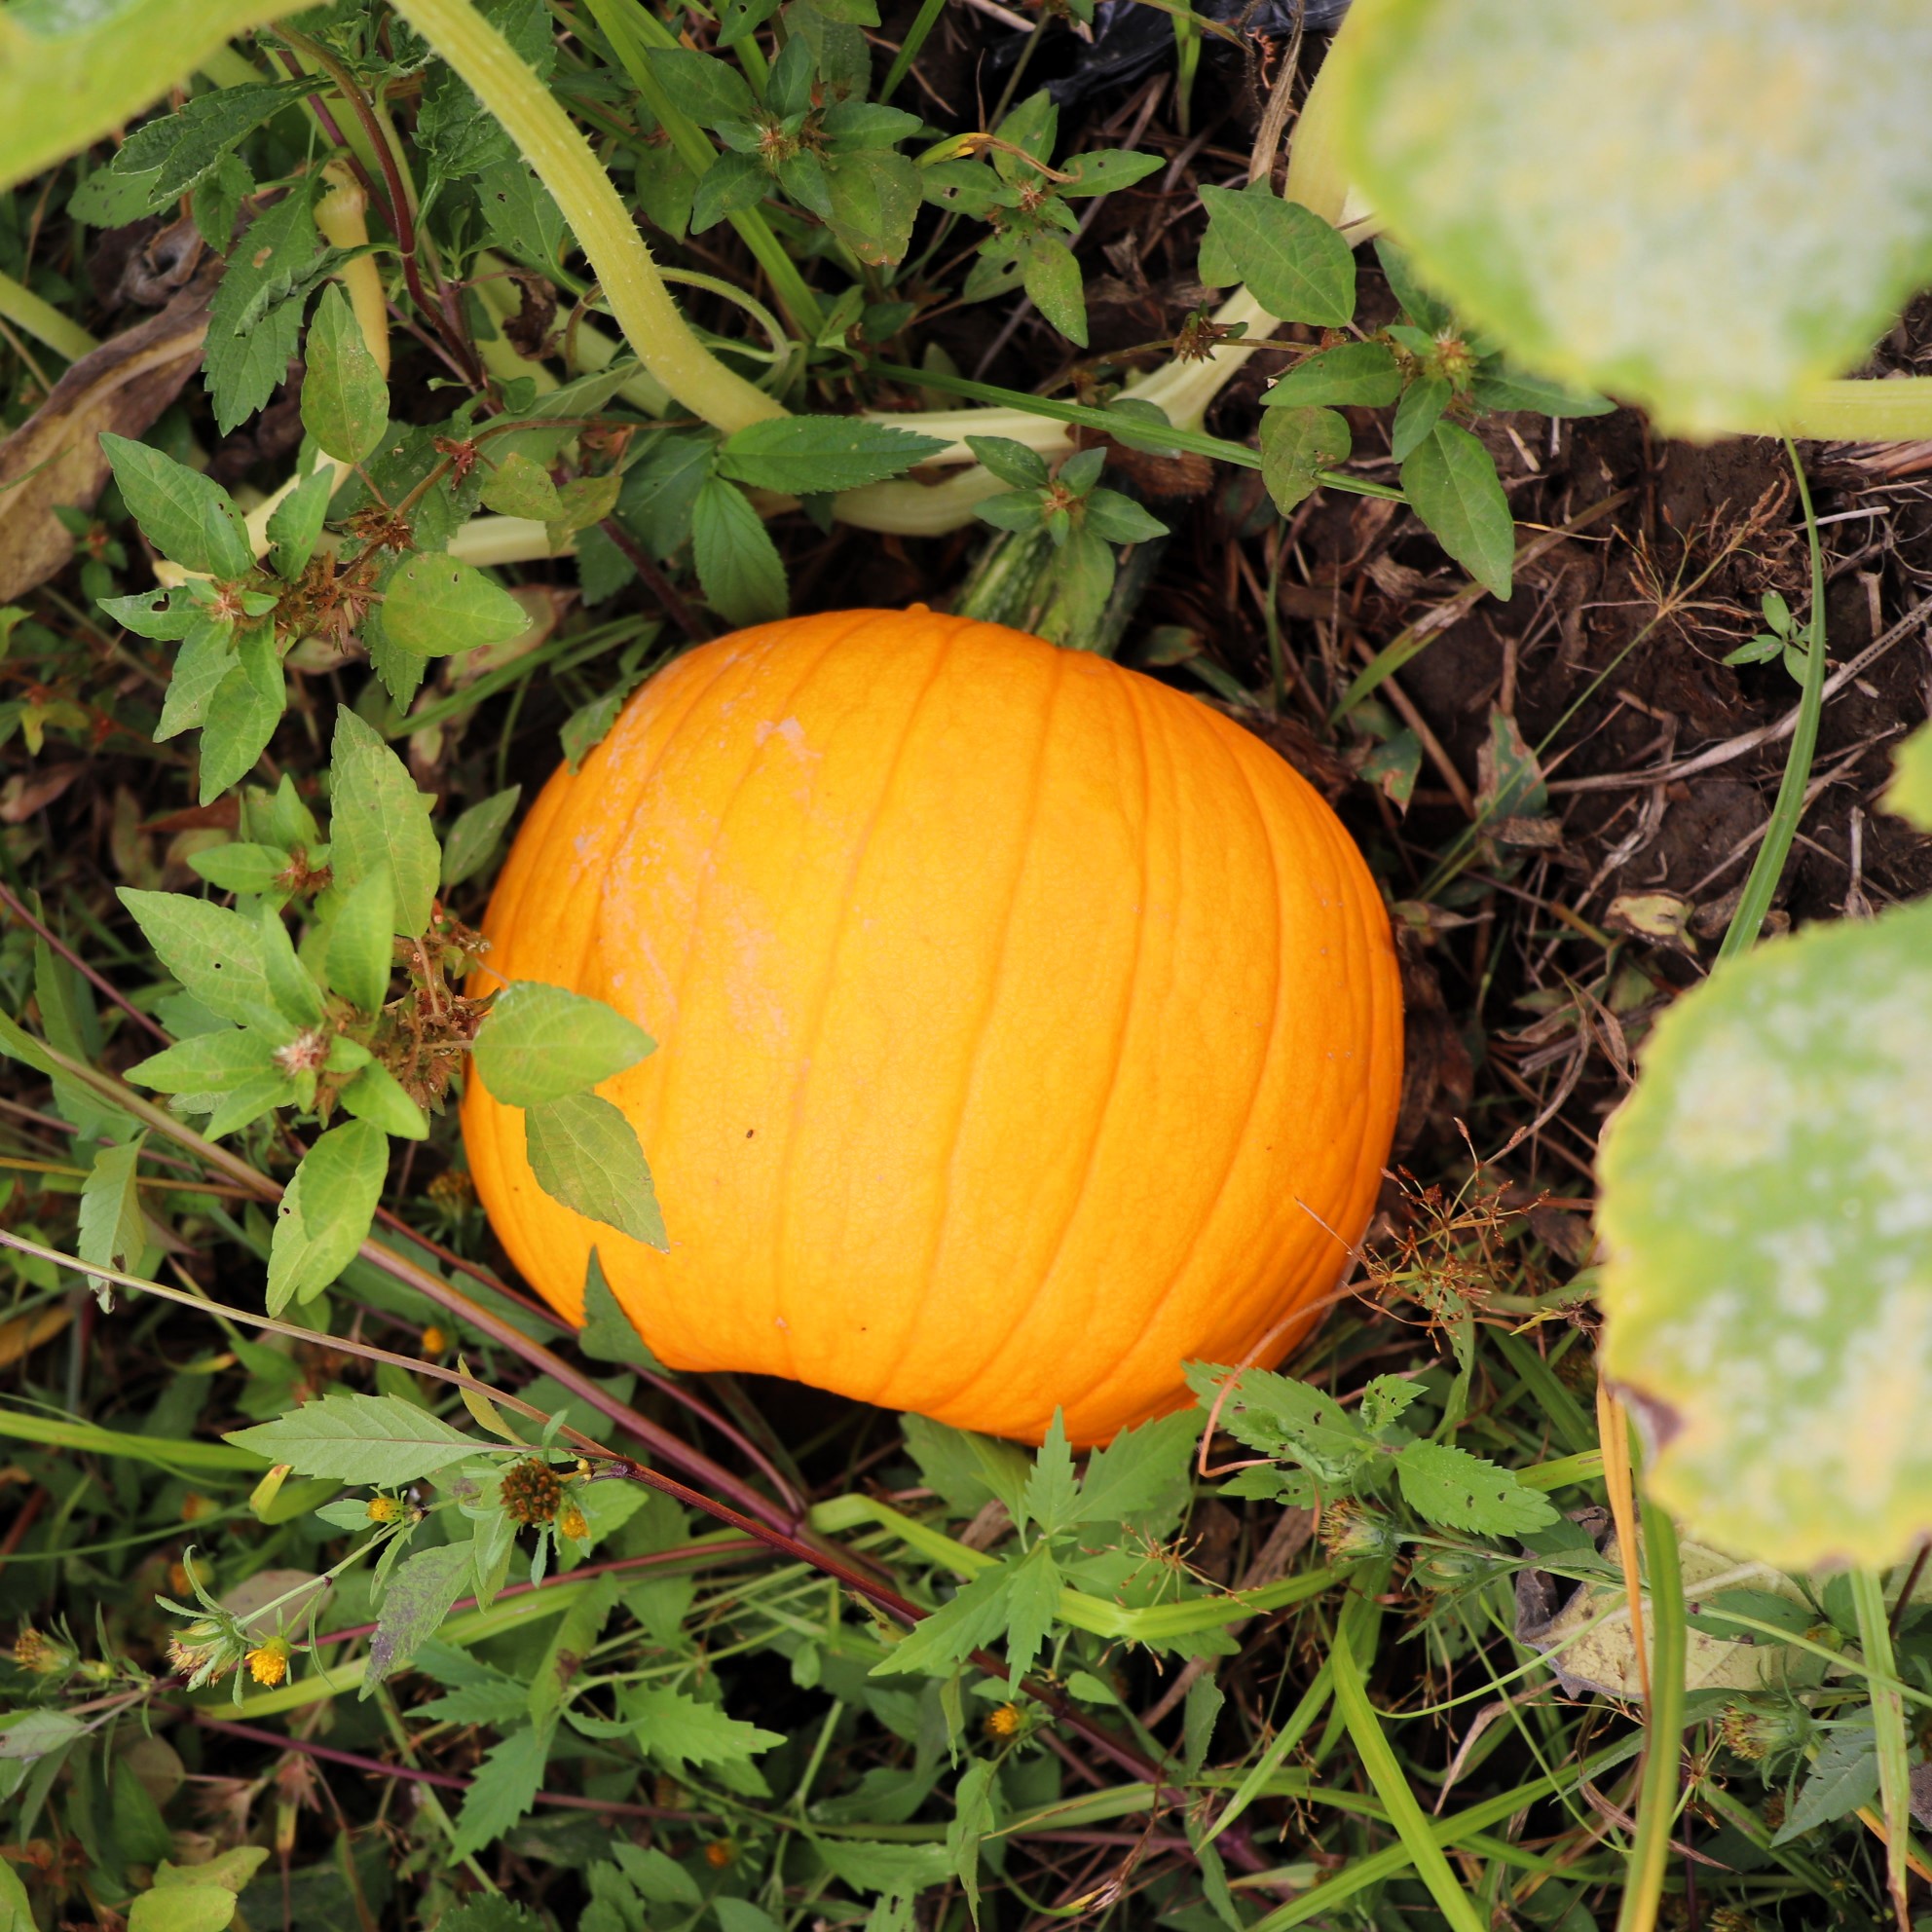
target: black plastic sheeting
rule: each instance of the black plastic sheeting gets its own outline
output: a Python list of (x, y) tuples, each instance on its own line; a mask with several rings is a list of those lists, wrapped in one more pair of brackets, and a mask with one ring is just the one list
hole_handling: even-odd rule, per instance
[[(1028, 79), (1038, 78), (1057, 104), (1069, 108), (1100, 93), (1136, 82), (1173, 56), (1175, 20), (1168, 12), (1129, 0), (1100, 0), (1096, 9), (1091, 43), (1065, 30), (1054, 32), (1029, 62)], [(1332, 31), (1347, 12), (1351, 0), (1195, 0), (1195, 12), (1240, 33), (1245, 39), (1288, 40), (1299, 27), (1306, 32)], [(992, 43), (985, 64), (987, 77), (995, 80), (1013, 66), (1028, 37), (1017, 31)], [(1237, 51), (1215, 34), (1201, 37), (1208, 59), (1238, 58)]]

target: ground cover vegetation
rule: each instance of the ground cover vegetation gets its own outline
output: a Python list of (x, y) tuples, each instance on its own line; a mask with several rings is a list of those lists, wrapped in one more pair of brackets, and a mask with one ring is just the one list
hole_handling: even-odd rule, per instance
[[(637, 0), (348, 0), (278, 19), (261, 5), (17, 0), (0, 20), (0, 1108), (1, 1617), (0, 1922), (20, 1927), (782, 1928), (1882, 1926), (1924, 1911), (1932, 1629), (1924, 1605), (1932, 1095), (1928, 689), (1932, 342), (1916, 116), (1932, 51), (1912, 8), (1627, 8), (1362, 5), (1330, 46), (1291, 10), (744, 0), (660, 13)], [(450, 1103), (471, 1064), (521, 1109), (539, 1184), (635, 1241), (663, 1241), (645, 1146), (594, 1089), (653, 1043), (598, 1002), (478, 975), (479, 923), (508, 834), (557, 760), (582, 761), (646, 676), (699, 640), (786, 612), (921, 601), (1013, 622), (1175, 683), (1260, 735), (1345, 814), (1393, 907), (1409, 1012), (1404, 1114), (1377, 1218), (1324, 1328), (1283, 1370), (1195, 1364), (1197, 1403), (1078, 1460), (1057, 1431), (1036, 1452), (769, 1382), (672, 1375), (636, 1337), (593, 1262), (579, 1333), (521, 1290), (477, 1208)]]

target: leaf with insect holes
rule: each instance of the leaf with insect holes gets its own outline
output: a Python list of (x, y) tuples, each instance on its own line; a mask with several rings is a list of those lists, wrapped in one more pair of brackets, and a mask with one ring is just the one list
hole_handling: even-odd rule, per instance
[(1338, 411), (1323, 407), (1287, 407), (1270, 410), (1262, 416), (1259, 434), (1263, 484), (1279, 511), (1285, 516), (1319, 487), (1320, 472), (1346, 462), (1353, 446), (1348, 422)]
[(303, 175), (278, 202), (259, 212), (237, 242), (210, 306), (204, 363), (206, 386), (213, 403), (217, 427), (225, 436), (263, 407), (285, 377), (296, 349), (307, 295), (321, 247), (312, 209), (317, 174)]
[(1246, 191), (1237, 191), (1208, 186), (1200, 191), (1211, 222), (1202, 249), (1202, 278), (1215, 286), (1242, 279), (1268, 313), (1282, 320), (1343, 328), (1353, 318), (1356, 295), (1355, 263), (1347, 239), (1308, 207), (1275, 197), (1264, 178)]
[(1932, 725), (1923, 725), (1907, 737), (1895, 754), (1894, 773), (1880, 799), (1884, 810), (1908, 820), (1921, 832), (1932, 834)]
[(1671, 434), (1772, 428), (1808, 383), (1854, 367), (1922, 280), (1932, 239), (1932, 153), (1920, 137), (1923, 78), (1932, 68), (1932, 15), (1916, 0), (1813, 6), (1759, 0), (1631, 0), (1613, 10), (1589, 0), (1391, 0), (1354, 22), (1337, 103), (1345, 167), (1429, 280), (1529, 367), (1645, 403)]
[(1374, 1452), (1373, 1440), (1356, 1418), (1326, 1392), (1285, 1375), (1255, 1369), (1233, 1371), (1213, 1364), (1191, 1363), (1186, 1370), (1189, 1385), (1210, 1411), (1218, 1400), (1218, 1425), (1263, 1455), (1292, 1458), (1324, 1481), (1347, 1482), (1356, 1475)]
[(520, 451), (511, 450), (485, 475), (480, 498), (485, 507), (499, 514), (549, 523), (562, 514), (562, 505), (555, 483), (544, 466)]
[[(363, 1695), (412, 1658), (435, 1632), (464, 1590), (470, 1572), (472, 1542), (466, 1540), (410, 1552), (395, 1569), (384, 1594), (363, 1681)], [(519, 1684), (513, 1713), (520, 1713), (526, 1692)], [(480, 1446), (465, 1439), (463, 1454), (469, 1454)]]
[(1635, 1089), (1608, 1126), (1600, 1158), (1605, 1367), (1656, 1430), (1646, 1480), (1659, 1502), (1710, 1543), (1794, 1571), (1846, 1563), (1879, 1569), (1903, 1559), (1932, 1528), (1932, 1442), (1921, 1424), (1932, 1403), (1932, 903), (1892, 908), (1875, 919), (1810, 927), (1726, 962), (1655, 1022)]
[(536, 1179), (553, 1199), (646, 1245), (664, 1250), (669, 1245), (645, 1155), (630, 1121), (613, 1104), (588, 1093), (572, 1093), (525, 1110), (526, 1150)]
[(603, 1001), (541, 982), (518, 981), (498, 995), (473, 1042), (474, 1067), (493, 1098), (502, 1104), (526, 1108), (590, 1090), (649, 1056), (656, 1044), (641, 1027)]
[(1414, 510), (1451, 557), (1496, 597), (1506, 600), (1511, 595), (1514, 555), (1513, 520), (1491, 455), (1473, 434), (1450, 423), (1438, 421), (1401, 464), (1401, 485)]
[(383, 624), (388, 639), (401, 649), (427, 657), (510, 642), (530, 627), (530, 615), (512, 596), (472, 565), (440, 552), (413, 554), (390, 576), (384, 592)]
[(246, 577), (255, 564), (243, 519), (225, 490), (212, 480), (145, 444), (105, 431), (99, 437), (124, 502), (157, 551), (186, 569), (226, 581)]
[[(324, 1132), (309, 1149), (278, 1206), (268, 1272), (267, 1304), (270, 1314), (277, 1314), (292, 1300), (307, 1302), (322, 1291), (355, 1256), (369, 1232), (388, 1170), (388, 1135), (373, 1123), (353, 1119)], [(327, 1474), (330, 1470), (315, 1469), (303, 1473)]]
[(345, 463), (360, 463), (376, 449), (389, 423), (389, 388), (355, 315), (338, 283), (330, 282), (322, 291), (309, 327), (300, 402), (302, 423), (325, 453)]
[(725, 439), (718, 451), (718, 473), (748, 486), (803, 495), (855, 489), (886, 480), (947, 447), (944, 440), (859, 418), (794, 416), (753, 423)]
[(246, 1025), (264, 1025), (278, 1039), (289, 1037), (286, 1025), (279, 1025), (263, 954), (260, 928), (242, 914), (185, 895), (121, 887), (117, 895), (163, 964), (187, 992), (214, 1014)]
[(390, 1394), (330, 1393), (263, 1425), (229, 1432), (225, 1439), (274, 1464), (286, 1464), (297, 1475), (327, 1476), (344, 1483), (391, 1489), (422, 1479), (485, 1450), (489, 1446), (451, 1427), (415, 1402)]
[(1022, 259), (1022, 281), (1027, 295), (1052, 326), (1074, 344), (1085, 347), (1089, 339), (1083, 284), (1078, 262), (1066, 244), (1054, 236), (1042, 233), (1030, 236)]
[(331, 863), (337, 886), (351, 887), (377, 870), (387, 873), (390, 883), (396, 934), (408, 939), (421, 935), (428, 924), (442, 858), (428, 819), (432, 800), (418, 790), (406, 767), (371, 724), (344, 705), (338, 711), (330, 762)]
[(1423, 1519), (1439, 1526), (1492, 1536), (1517, 1536), (1554, 1521), (1558, 1513), (1542, 1494), (1524, 1485), (1510, 1471), (1450, 1444), (1419, 1440), (1404, 1447), (1395, 1459), (1396, 1477), (1405, 1501)]
[(907, 157), (873, 147), (828, 155), (824, 162), (824, 179), (830, 203), (825, 217), (830, 229), (862, 262), (873, 268), (895, 265), (905, 256), (923, 196), (916, 167)]

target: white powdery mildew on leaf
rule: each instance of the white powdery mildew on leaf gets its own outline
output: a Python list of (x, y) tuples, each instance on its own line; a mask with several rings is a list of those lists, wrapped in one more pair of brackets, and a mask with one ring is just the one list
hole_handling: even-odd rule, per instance
[(1608, 1371), (1672, 1415), (1653, 1470), (1659, 1495), (1712, 1543), (1786, 1567), (1896, 1561), (1932, 1519), (1932, 904), (1866, 922), (1812, 930), (1733, 963), (1666, 1015), (1647, 1055), (1637, 1091), (1605, 1136), (1602, 1221), (1611, 1255), (1604, 1285)]
[(1776, 415), (1801, 383), (1852, 366), (1925, 272), (1932, 230), (1932, 151), (1922, 139), (1924, 76), (1932, 69), (1932, 13), (1917, 0), (1389, 0), (1363, 25), (1349, 99), (1352, 167), (1423, 271), (1467, 316), (1495, 329), (1526, 364), (1647, 403), (1673, 429), (1703, 433)]

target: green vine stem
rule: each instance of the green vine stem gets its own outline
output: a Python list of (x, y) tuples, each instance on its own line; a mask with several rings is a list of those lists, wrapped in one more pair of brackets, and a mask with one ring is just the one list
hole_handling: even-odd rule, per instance
[(1616, 1932), (1654, 1932), (1676, 1822), (1681, 1781), (1681, 1752), (1686, 1714), (1687, 1620), (1678, 1540), (1670, 1516), (1646, 1497), (1641, 1505), (1643, 1540), (1652, 1620), (1651, 1686), (1636, 1819)]
[(617, 322), (642, 362), (685, 407), (727, 433), (786, 412), (773, 399), (721, 363), (699, 342), (673, 302), (634, 223), (595, 153), (556, 100), (493, 25), (464, 0), (399, 0), (397, 10), (450, 64), (510, 135), (554, 197), (592, 268)]
[(1912, 1811), (1908, 1735), (1882, 1579), (1861, 1570), (1849, 1578), (1871, 1698), (1887, 1856), (1887, 1883), (1900, 1932), (1907, 1932), (1911, 1919), (1907, 1896), (1908, 1850)]

